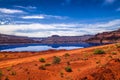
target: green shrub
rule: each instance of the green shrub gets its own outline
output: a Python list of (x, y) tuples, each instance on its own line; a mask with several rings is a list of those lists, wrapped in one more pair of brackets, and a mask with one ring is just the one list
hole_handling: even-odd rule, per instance
[(96, 49), (94, 52), (94, 54), (104, 54), (106, 52), (100, 49)]
[(46, 63), (45, 66), (50, 66), (52, 64), (50, 63)]
[(59, 64), (61, 60), (60, 57), (54, 56), (53, 60), (53, 64)]
[(68, 72), (72, 72), (72, 70), (70, 66), (66, 66), (68, 67), (65, 67), (65, 71)]
[(45, 62), (45, 59), (44, 58), (40, 58), (39, 61), (41, 62)]
[(65, 57), (69, 57), (71, 55), (69, 53), (65, 53), (64, 55)]
[(39, 65), (39, 69), (43, 70), (47, 70), (46, 69), (45, 65), (41, 65), (40, 67)]
[(13, 68), (11, 67), (8, 67), (6, 68), (8, 72), (9, 71)]
[(117, 53), (116, 52), (112, 52), (112, 55), (116, 55)]

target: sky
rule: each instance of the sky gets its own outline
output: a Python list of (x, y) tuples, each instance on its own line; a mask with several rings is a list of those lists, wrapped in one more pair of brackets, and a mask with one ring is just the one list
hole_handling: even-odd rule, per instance
[(69, 36), (75, 36), (88, 35), (92, 35), (103, 32), (107, 31), (111, 31), (116, 30), (120, 28), (120, 0), (0, 0), (0, 33), (5, 34), (21, 36), (36, 37), (47, 37), (52, 35)]

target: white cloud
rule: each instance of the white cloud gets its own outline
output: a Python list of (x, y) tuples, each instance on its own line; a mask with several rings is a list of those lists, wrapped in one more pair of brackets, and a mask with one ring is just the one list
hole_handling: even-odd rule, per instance
[(16, 6), (14, 7), (25, 9), (36, 9), (36, 7), (34, 6), (25, 6), (27, 7), (21, 6)]
[(0, 8), (0, 12), (3, 13), (9, 14), (18, 13), (25, 13), (21, 10), (11, 9), (4, 8)]
[(44, 19), (45, 17), (41, 15), (36, 15), (38, 16), (24, 16), (21, 18), (26, 19)]
[(34, 15), (28, 16), (23, 16), (20, 18), (27, 19), (49, 19), (53, 18), (58, 19), (65, 19), (69, 18), (65, 16), (61, 16), (51, 15), (42, 14), (38, 15)]
[(61, 24), (26, 24), (16, 25), (18, 24), (12, 25), (13, 24), (7, 25), (1, 25), (0, 28), (0, 32), (4, 34), (17, 35), (22, 36), (37, 37), (45, 37), (57, 34), (57, 35), (64, 36), (74, 36), (78, 35), (93, 34), (100, 33), (106, 31), (110, 31), (115, 30), (119, 28), (120, 28), (120, 19), (116, 19), (118, 20), (115, 20), (103, 23), (87, 24), (82, 24), (78, 23), (74, 24), (69, 23), (67, 24), (63, 23)]

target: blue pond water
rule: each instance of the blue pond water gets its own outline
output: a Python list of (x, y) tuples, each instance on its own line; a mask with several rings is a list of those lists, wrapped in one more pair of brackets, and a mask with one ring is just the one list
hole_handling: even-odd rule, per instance
[(14, 51), (12, 52), (17, 51), (43, 51), (51, 49), (56, 49), (57, 50), (64, 49), (68, 50), (73, 49), (84, 48), (94, 46), (100, 45), (99, 44), (85, 43), (80, 43), (78, 44), (19, 44), (5, 45), (0, 45), (0, 51)]

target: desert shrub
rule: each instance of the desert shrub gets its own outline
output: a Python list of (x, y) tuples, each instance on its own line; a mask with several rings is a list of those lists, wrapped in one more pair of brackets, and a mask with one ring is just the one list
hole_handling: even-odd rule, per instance
[(3, 74), (2, 70), (0, 70), (0, 80)]
[(41, 65), (40, 67), (39, 65), (39, 69), (43, 70), (47, 70), (46, 69), (45, 65)]
[(116, 52), (112, 52), (112, 55), (116, 55), (117, 53)]
[(65, 71), (68, 72), (72, 72), (72, 68), (70, 66), (66, 66), (68, 67), (65, 67)]
[(65, 57), (69, 57), (71, 55), (69, 53), (65, 53), (64, 55)]
[(11, 75), (16, 75), (16, 73), (17, 72), (13, 71), (12, 70)]
[(6, 70), (9, 71), (13, 68), (11, 67), (7, 67)]
[(118, 44), (115, 44), (117, 48), (120, 48), (120, 43), (116, 43)]
[(95, 64), (98, 64), (102, 61), (99, 60), (95, 62), (97, 63)]
[(64, 74), (61, 70), (60, 75), (62, 77), (64, 77)]
[(94, 54), (104, 54), (106, 52), (104, 50), (100, 49), (96, 49), (94, 52)]
[(41, 62), (45, 62), (45, 59), (44, 58), (40, 58), (39, 61)]
[(9, 80), (8, 75), (7, 77), (6, 75), (5, 80)]
[(52, 64), (50, 63), (47, 63), (43, 65), (47, 66), (50, 66)]
[(53, 64), (59, 64), (61, 60), (60, 57), (54, 56), (53, 60)]

